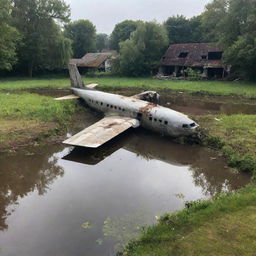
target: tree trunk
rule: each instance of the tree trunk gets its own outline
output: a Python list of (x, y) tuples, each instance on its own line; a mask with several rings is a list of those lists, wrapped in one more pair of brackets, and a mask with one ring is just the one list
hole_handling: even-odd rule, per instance
[(31, 60), (33, 61), (29, 61), (28, 66), (28, 74), (31, 79), (33, 75), (33, 62), (35, 61)]

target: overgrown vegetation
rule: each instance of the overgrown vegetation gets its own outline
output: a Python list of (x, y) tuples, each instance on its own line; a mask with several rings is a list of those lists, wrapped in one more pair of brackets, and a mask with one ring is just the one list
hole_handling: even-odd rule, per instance
[(249, 185), (236, 193), (225, 194), (219, 195), (214, 199), (207, 201), (199, 201), (191, 203), (190, 207), (176, 213), (170, 214), (166, 214), (160, 218), (159, 224), (149, 228), (144, 232), (139, 240), (131, 242), (126, 248), (123, 255), (132, 256), (138, 255), (143, 256), (187, 255), (241, 255), (253, 255), (256, 249), (256, 245), (254, 242), (256, 238), (256, 219), (255, 215), (256, 205), (256, 186)]

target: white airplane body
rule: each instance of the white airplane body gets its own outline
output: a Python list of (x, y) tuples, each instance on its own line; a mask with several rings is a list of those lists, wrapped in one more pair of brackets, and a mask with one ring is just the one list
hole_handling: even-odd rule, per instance
[[(198, 126), (195, 122), (183, 114), (168, 108), (140, 99), (141, 98), (156, 98), (159, 96), (154, 92), (146, 92), (135, 96), (129, 97), (103, 92), (87, 88), (92, 88), (96, 85), (90, 85), (85, 88), (75, 88), (78, 87), (83, 87), (83, 83), (79, 73), (75, 65), (70, 65), (69, 68), (72, 87), (71, 89), (76, 96), (72, 95), (70, 98), (75, 98), (79, 97), (83, 99), (89, 107), (90, 107), (105, 114), (105, 118), (75, 135), (63, 142), (70, 145), (96, 148), (123, 132), (131, 127), (135, 128), (140, 126), (147, 129), (157, 132), (161, 134), (175, 137), (180, 136), (185, 136), (193, 134)], [(69, 98), (70, 97), (63, 97), (58, 100)]]

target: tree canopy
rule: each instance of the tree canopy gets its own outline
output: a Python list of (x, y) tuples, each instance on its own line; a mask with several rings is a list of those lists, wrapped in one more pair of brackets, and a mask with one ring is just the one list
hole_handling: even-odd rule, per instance
[(0, 0), (0, 36), (1, 34), (0, 41), (0, 69), (3, 69), (10, 70), (12, 67), (16, 62), (17, 61), (16, 50), (17, 43), (20, 39), (19, 34), (16, 29), (12, 26), (10, 25), (11, 21), (11, 1), (9, 0)]
[(97, 52), (100, 52), (104, 49), (108, 49), (109, 47), (109, 39), (108, 35), (103, 33), (100, 33), (96, 35), (96, 48)]
[(94, 25), (88, 20), (80, 20), (69, 23), (65, 27), (65, 34), (68, 38), (72, 40), (73, 57), (78, 58), (80, 58), (89, 52), (95, 52), (96, 50), (96, 29)]
[(165, 30), (162, 25), (152, 22), (147, 22), (143, 23), (141, 22), (138, 26), (136, 30), (131, 35), (130, 39), (120, 43), (120, 73), (124, 75), (133, 76), (142, 76), (149, 75), (151, 72), (157, 65), (160, 59), (168, 44), (168, 38)]
[(201, 17), (199, 16), (188, 19), (185, 16), (181, 15), (176, 15), (178, 16), (173, 16), (167, 19), (167, 20), (164, 24), (168, 34), (170, 44), (187, 43), (203, 42), (203, 35), (201, 27)]
[(126, 20), (122, 22), (115, 25), (115, 27), (110, 37), (110, 47), (111, 49), (119, 51), (120, 47), (119, 44), (124, 41), (130, 38), (131, 33), (137, 29), (138, 25), (141, 22), (137, 21), (130, 20)]
[(56, 21), (63, 23), (69, 21), (70, 9), (62, 0), (13, 0), (13, 4), (14, 8), (12, 13), (13, 23), (21, 35), (22, 39), (18, 49), (19, 62), (20, 66), (26, 66), (31, 77), (33, 70), (43, 68), (56, 68), (67, 61), (70, 56), (69, 55), (71, 51), (70, 47), (70, 43), (62, 34), (60, 26), (56, 24)]

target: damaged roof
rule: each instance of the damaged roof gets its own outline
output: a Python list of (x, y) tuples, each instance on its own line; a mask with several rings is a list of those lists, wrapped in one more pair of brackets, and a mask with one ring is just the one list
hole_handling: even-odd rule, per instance
[(101, 66), (106, 60), (116, 56), (118, 52), (114, 51), (110, 51), (110, 52), (92, 53), (88, 53), (85, 55), (80, 59), (71, 59), (70, 62), (71, 64), (75, 64), (79, 67), (86, 67), (97, 68)]
[(222, 49), (215, 44), (211, 43), (188, 43), (186, 44), (174, 44), (170, 45), (168, 49), (164, 55), (161, 60), (161, 65), (166, 66), (176, 66), (199, 67), (214, 67), (216, 68), (225, 66), (222, 59), (208, 59), (208, 54), (218, 52), (222, 54)]

